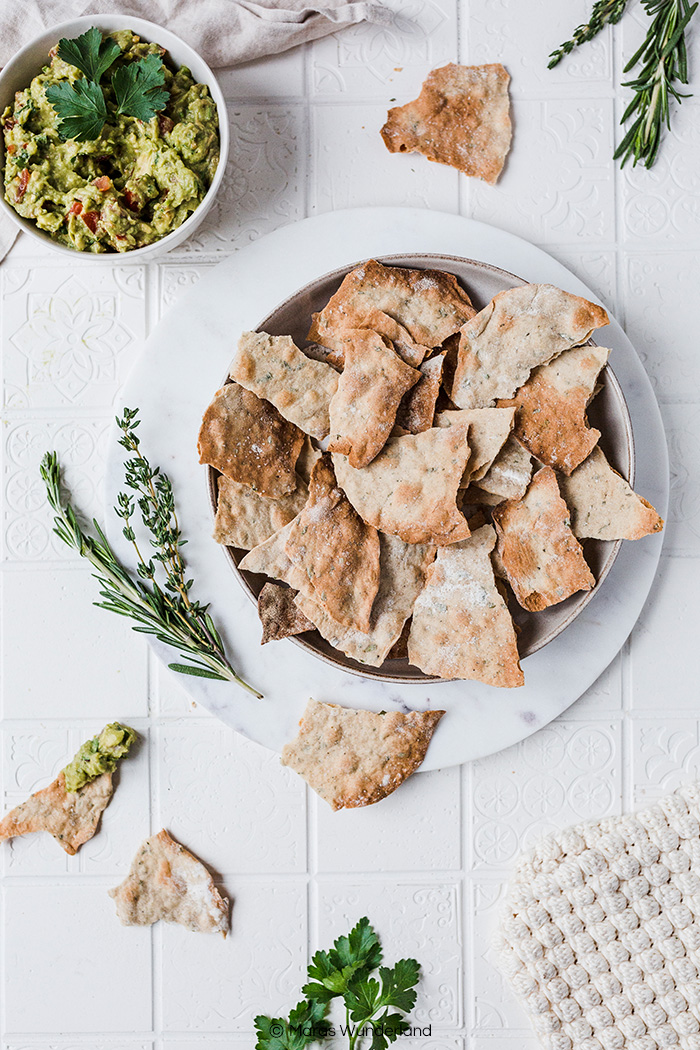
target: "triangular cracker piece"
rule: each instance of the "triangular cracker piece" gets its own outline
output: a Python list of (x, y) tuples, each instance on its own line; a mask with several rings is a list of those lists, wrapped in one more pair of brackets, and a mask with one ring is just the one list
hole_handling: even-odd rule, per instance
[(466, 538), (469, 534), (467, 522), (456, 506), (456, 496), (469, 454), (468, 426), (456, 426), (445, 429), (433, 428), (418, 434), (390, 438), (381, 452), (369, 466), (355, 471), (344, 457), (336, 454), (333, 458), (338, 482), (362, 519), (383, 532), (397, 536), (406, 542), (445, 545)]
[(430, 72), (418, 98), (403, 106), (389, 110), (386, 123), (380, 132), (389, 152), (418, 152), (432, 161), (452, 166), (469, 176), (476, 176), (491, 184), (496, 182), (502, 170), (511, 142), (511, 126), (508, 87), (510, 76), (500, 63), (478, 66), (450, 64)]
[(523, 496), (530, 482), (532, 474), (532, 460), (529, 452), (516, 441), (514, 437), (509, 436), (502, 448), (487, 471), (478, 481), (478, 488), (496, 498), (496, 502), (500, 502), (504, 499), (517, 499)]
[(432, 427), (437, 399), (439, 395), (446, 350), (419, 365), (421, 376), (416, 385), (405, 394), (396, 415), (396, 424), (408, 432), (415, 434), (420, 433)]
[(461, 484), (465, 489), (471, 481), (477, 481), (486, 474), (506, 441), (512, 429), (515, 409), (485, 408), (469, 410), (449, 410), (438, 413), (435, 420), (436, 426), (441, 427), (464, 424), (469, 424), (469, 443), (471, 452)]
[(664, 523), (654, 508), (644, 499), (635, 493), (624, 478), (611, 467), (601, 449), (596, 447), (588, 458), (567, 477), (560, 477), (559, 482), (562, 494), (570, 511), (573, 532), (577, 537), (605, 540), (628, 539), (634, 540), (662, 530)]
[(516, 410), (514, 433), (520, 442), (541, 462), (569, 475), (589, 454), (600, 438), (600, 431), (588, 427), (586, 409), (596, 391), (598, 375), (607, 362), (610, 351), (602, 347), (587, 345), (565, 351), (548, 364), (537, 368), (511, 401), (499, 401), (499, 406), (514, 406)]
[(415, 342), (408, 331), (392, 317), (380, 310), (372, 310), (365, 315), (356, 319), (354, 328), (350, 323), (354, 319), (351, 311), (350, 320), (346, 320), (347, 327), (329, 327), (324, 336), (332, 354), (336, 355), (334, 361), (344, 365), (346, 344), (353, 338), (353, 333), (359, 330), (370, 330), (381, 336), (390, 343), (401, 360), (412, 367), (417, 368), (432, 349)]
[(289, 538), (295, 518), (269, 538), (251, 550), (238, 564), (238, 570), (265, 575), (273, 579), (283, 581), (296, 590), (303, 588), (308, 588), (308, 593), (312, 595), (313, 589), (303, 570), (292, 564), (284, 549)]
[(263, 333), (248, 331), (240, 337), (236, 354), (230, 370), (230, 377), (248, 390), (272, 403), (284, 418), (293, 423), (306, 433), (320, 440), (326, 437), (329, 431), (329, 404), (338, 386), (338, 375), (330, 365), (311, 359), (299, 350), (289, 336), (273, 336)]
[(276, 499), (257, 493), (248, 485), (241, 484), (222, 475), (217, 478), (218, 495), (213, 537), (218, 543), (246, 550), (250, 550), (262, 543), (294, 518), (305, 505), (308, 494), (307, 486), (301, 480), (294, 492)]
[(113, 794), (112, 773), (106, 772), (87, 783), (76, 792), (67, 792), (63, 770), (53, 782), (10, 811), (0, 823), (0, 841), (34, 832), (43, 831), (50, 833), (69, 855), (74, 855), (82, 844), (94, 836), (102, 814)]
[(594, 330), (608, 323), (608, 315), (604, 309), (582, 298), (545, 284), (533, 284), (507, 290), (497, 294), (483, 310), (462, 327), (458, 360), (450, 397), (461, 408), (487, 407), (498, 399), (511, 398), (528, 378), (532, 369), (547, 363), (563, 351), (586, 342)]
[(490, 556), (496, 541), (495, 532), (489, 524), (477, 530), (470, 538), (458, 544), (438, 550), (437, 558), (428, 570), (426, 585), (415, 603), (408, 645), (409, 661), (426, 673), (449, 679), (469, 679), (500, 687), (515, 687), (523, 685), (524, 679), (520, 666), (514, 626), (506, 605), (496, 586)]
[(209, 464), (232, 480), (249, 485), (258, 492), (273, 498), (279, 498), (294, 491), (298, 485), (295, 467), (304, 439), (304, 433), (293, 424), (284, 419), (272, 405), (233, 381), (218, 391), (205, 413), (199, 434), (198, 445), (201, 463)]
[(347, 455), (351, 465), (356, 468), (366, 467), (383, 447), (393, 428), (398, 407), (405, 393), (419, 381), (420, 373), (405, 363), (382, 336), (370, 330), (356, 329), (347, 331), (348, 339), (345, 345), (345, 366), (330, 404), (330, 439), (329, 450)]
[[(325, 454), (312, 471), (307, 505), (291, 524), (284, 550), (293, 566), (299, 569), (313, 589), (313, 597), (338, 623), (364, 631), (369, 630), (371, 609), (379, 586), (379, 540), (376, 529), (364, 522), (337, 484), (330, 456)], [(306, 593), (306, 587), (297, 587)]]
[(370, 805), (389, 795), (422, 765), (431, 738), (444, 711), (374, 713), (369, 711), (346, 708), (310, 699), (300, 723), (299, 735), (282, 749), (281, 764), (292, 767), (334, 810)]
[(263, 629), (261, 645), (273, 641), (300, 634), (314, 629), (316, 625), (306, 617), (295, 602), (298, 591), (275, 583), (266, 583), (258, 597), (258, 613)]
[(590, 590), (596, 582), (585, 560), (581, 546), (570, 529), (568, 506), (560, 495), (555, 471), (545, 466), (533, 478), (523, 499), (504, 502), (493, 510), (493, 519), (498, 535), (498, 554), (519, 604), (528, 611), (538, 611), (559, 603), (580, 590)]
[[(314, 314), (308, 338), (327, 346), (334, 333), (346, 328), (365, 328), (365, 320), (376, 311), (381, 311), (407, 330), (412, 340), (423, 347), (436, 348), (450, 335), (458, 330), (475, 312), (468, 295), (460, 286), (453, 275), (440, 271), (411, 269), (385, 266), (372, 259), (346, 275), (339, 289), (320, 313)], [(374, 328), (389, 339), (393, 337), (380, 328)], [(408, 364), (417, 365), (420, 361), (409, 360)]]
[(164, 829), (143, 843), (135, 857), (128, 876), (118, 887), (108, 891), (116, 903), (117, 915), (123, 925), (150, 925), (161, 919), (169, 923), (179, 923), (194, 932), (221, 933), (225, 936), (229, 928), (229, 901), (220, 895), (207, 869), (196, 857), (177, 842)]
[(381, 666), (400, 637), (405, 623), (412, 611), (415, 601), (423, 586), (426, 572), (435, 555), (435, 548), (427, 545), (405, 543), (396, 537), (379, 533), (380, 545), (380, 573), (379, 588), (372, 608), (369, 631), (365, 633), (340, 625), (312, 599), (300, 594), (295, 599), (297, 605), (330, 644), (355, 660), (373, 666)]

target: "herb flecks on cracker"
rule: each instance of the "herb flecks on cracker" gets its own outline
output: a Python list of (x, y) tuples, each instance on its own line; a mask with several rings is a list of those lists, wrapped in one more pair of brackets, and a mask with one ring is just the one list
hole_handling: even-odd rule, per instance
[(96, 833), (102, 813), (110, 801), (113, 792), (112, 773), (107, 771), (89, 782), (77, 792), (69, 792), (66, 787), (65, 776), (62, 771), (51, 784), (39, 791), (8, 813), (0, 823), (0, 841), (34, 832), (43, 831), (49, 832), (69, 855), (74, 855), (80, 847)]
[(267, 582), (258, 596), (258, 613), (263, 629), (261, 645), (277, 640), (314, 630), (315, 624), (309, 620), (295, 602), (298, 591), (275, 583)]
[[(486, 472), (476, 483), (477, 487), (490, 496), (494, 496), (496, 504), (505, 499), (519, 499), (524, 495), (530, 482), (533, 468), (530, 453), (510, 434)], [(490, 505), (495, 505), (493, 500), (485, 500)]]
[(432, 736), (444, 711), (374, 713), (370, 711), (347, 708), (310, 699), (302, 718), (298, 737), (283, 748), (281, 762), (295, 770), (335, 810), (369, 805), (379, 801), (395, 791), (422, 763)]
[(611, 467), (601, 449), (596, 447), (587, 459), (567, 477), (559, 477), (561, 493), (570, 511), (573, 532), (577, 537), (604, 540), (628, 539), (635, 540), (662, 530), (664, 522), (650, 503), (634, 492), (626, 480)]
[(217, 543), (249, 551), (262, 543), (294, 518), (302, 510), (308, 495), (307, 485), (300, 479), (294, 491), (279, 498), (273, 498), (257, 492), (249, 486), (220, 475), (217, 479), (217, 505), (213, 536)]
[(389, 152), (418, 152), (433, 161), (451, 166), (469, 176), (478, 177), (493, 185), (500, 175), (510, 146), (512, 133), (508, 89), (510, 76), (502, 65), (496, 63), (478, 66), (450, 64), (430, 72), (418, 98), (404, 105), (390, 110), (381, 134)]
[(469, 433), (470, 455), (461, 484), (465, 488), (472, 482), (484, 477), (503, 447), (511, 432), (515, 413), (515, 409), (485, 408), (484, 409), (448, 410), (438, 413), (435, 420), (436, 426), (444, 427), (463, 424), (469, 424)]

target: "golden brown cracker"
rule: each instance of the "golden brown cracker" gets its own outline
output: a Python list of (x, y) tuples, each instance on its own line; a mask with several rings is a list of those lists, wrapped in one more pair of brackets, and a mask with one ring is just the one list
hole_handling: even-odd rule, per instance
[(301, 480), (293, 492), (278, 499), (274, 499), (256, 492), (249, 486), (220, 475), (217, 479), (217, 507), (214, 525), (213, 538), (220, 544), (250, 550), (262, 543), (294, 518), (302, 510), (308, 495), (307, 487)]
[[(504, 499), (518, 499), (524, 495), (532, 475), (532, 459), (529, 452), (511, 435), (507, 439), (502, 448), (486, 472), (478, 481), (478, 488), (495, 499), (496, 504)], [(494, 506), (493, 500), (484, 500)]]
[(53, 782), (10, 811), (0, 822), (0, 841), (34, 832), (43, 831), (49, 832), (69, 855), (74, 855), (83, 843), (92, 838), (97, 830), (102, 813), (110, 801), (113, 792), (112, 773), (106, 772), (91, 780), (76, 792), (67, 792), (64, 773), (62, 771)]
[(435, 420), (436, 426), (443, 427), (454, 425), (469, 424), (469, 441), (471, 452), (461, 484), (465, 489), (471, 481), (477, 481), (486, 474), (504, 445), (512, 429), (515, 410), (506, 408), (483, 408), (439, 412)]
[(421, 376), (416, 385), (404, 395), (396, 415), (396, 424), (409, 433), (418, 434), (432, 427), (437, 399), (440, 391), (443, 367), (446, 352), (445, 350), (419, 365)]
[(559, 478), (561, 493), (570, 511), (573, 532), (577, 537), (604, 540), (628, 539), (635, 540), (663, 529), (664, 522), (650, 503), (635, 493), (624, 478), (611, 467), (601, 449), (595, 447), (588, 458), (567, 477), (563, 476)]
[(314, 629), (314, 625), (294, 602), (298, 592), (288, 587), (273, 583), (266, 583), (258, 597), (258, 613), (263, 629), (261, 644), (300, 634)]

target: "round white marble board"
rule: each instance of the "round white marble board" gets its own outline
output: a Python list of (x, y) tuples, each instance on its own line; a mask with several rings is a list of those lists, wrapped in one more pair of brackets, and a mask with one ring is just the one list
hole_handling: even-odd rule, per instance
[[(440, 768), (483, 757), (522, 740), (563, 712), (598, 678), (624, 644), (647, 598), (660, 556), (664, 533), (624, 544), (606, 581), (589, 605), (560, 636), (524, 661), (525, 686), (507, 691), (468, 681), (397, 684), (362, 678), (324, 663), (287, 639), (260, 647), (260, 625), (253, 605), (229, 566), (224, 551), (211, 539), (212, 521), (205, 468), (198, 464), (197, 436), (202, 414), (225, 375), (240, 331), (254, 328), (279, 303), (319, 275), (367, 258), (391, 254), (440, 253), (475, 259), (498, 266), (532, 282), (547, 282), (596, 301), (596, 295), (548, 253), (504, 231), (450, 214), (403, 208), (371, 208), (332, 212), (283, 227), (245, 247), (203, 275), (156, 326), (122, 393), (122, 405), (140, 408), (142, 448), (149, 459), (167, 473), (173, 482), (189, 573), (196, 581), (196, 597), (208, 601), (235, 668), (265, 695), (259, 702), (235, 685), (176, 675), (191, 697), (238, 732), (276, 751), (296, 735), (298, 722), (308, 698), (375, 710), (446, 709), (421, 770)], [(666, 517), (670, 473), (664, 431), (652, 388), (637, 354), (619, 325), (613, 319), (602, 341), (613, 349), (610, 361), (624, 393), (632, 419), (636, 465), (635, 488)], [(123, 486), (123, 455), (115, 426), (110, 437), (106, 482), (107, 534), (123, 562), (132, 569), (135, 563), (112, 509)], [(178, 657), (156, 641), (150, 643), (165, 664)]]

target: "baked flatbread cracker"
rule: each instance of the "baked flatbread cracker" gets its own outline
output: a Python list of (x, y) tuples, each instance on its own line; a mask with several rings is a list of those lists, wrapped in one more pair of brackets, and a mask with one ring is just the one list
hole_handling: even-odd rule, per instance
[(298, 485), (295, 467), (304, 439), (304, 434), (298, 427), (283, 418), (271, 404), (232, 381), (220, 389), (205, 412), (199, 434), (198, 447), (201, 463), (210, 465), (232, 480), (249, 485), (258, 492), (273, 498), (279, 498), (294, 491)]
[(578, 591), (592, 589), (596, 581), (585, 560), (581, 546), (571, 530), (567, 505), (560, 495), (555, 472), (549, 467), (543, 467), (533, 478), (524, 497), (519, 500), (506, 501), (493, 509), (493, 519), (498, 535), (498, 553), (510, 584), (520, 605), (530, 611), (538, 611), (559, 603)]
[(432, 429), (418, 434), (390, 438), (381, 452), (370, 465), (360, 470), (352, 469), (346, 457), (334, 453), (333, 458), (338, 482), (362, 519), (381, 531), (399, 537), (407, 543), (423, 543), (441, 546), (466, 538), (469, 534), (468, 524), (456, 505), (457, 492), (470, 452), (467, 438), (468, 425)]
[(369, 711), (346, 708), (310, 699), (301, 720), (298, 736), (282, 750), (281, 763), (295, 770), (335, 810), (365, 806), (379, 801), (395, 791), (422, 763), (432, 736), (444, 711), (374, 713)]
[[(363, 521), (337, 484), (330, 455), (326, 454), (315, 466), (311, 476), (308, 501), (304, 509), (290, 525), (290, 531), (285, 546), (285, 552), (290, 561), (304, 576), (313, 589), (313, 597), (338, 623), (364, 631), (369, 630), (371, 609), (379, 586), (379, 539), (376, 529)], [(308, 594), (307, 586), (298, 586), (299, 590)]]
[(80, 847), (96, 833), (102, 813), (110, 801), (113, 791), (112, 772), (105, 772), (87, 783), (76, 792), (68, 792), (65, 783), (65, 776), (63, 770), (53, 782), (10, 811), (0, 823), (0, 841), (43, 830), (49, 832), (69, 855), (74, 855)]
[(496, 542), (496, 535), (491, 525), (484, 525), (463, 542), (438, 550), (437, 558), (428, 570), (426, 585), (415, 603), (408, 645), (409, 661), (426, 673), (449, 679), (469, 679), (500, 687), (515, 687), (523, 685), (524, 677), (520, 666), (514, 626), (506, 605), (496, 586), (490, 555)]
[(498, 293), (487, 306), (461, 328), (458, 361), (450, 396), (460, 408), (488, 407), (498, 399), (510, 399), (528, 378), (533, 368), (547, 363), (563, 351), (586, 342), (594, 330), (608, 323), (608, 315), (604, 309), (582, 298), (545, 284), (531, 284)]
[(415, 601), (423, 586), (427, 569), (435, 556), (435, 548), (427, 545), (405, 543), (397, 537), (379, 533), (380, 547), (380, 571), (379, 588), (372, 608), (369, 631), (365, 633), (340, 625), (312, 599), (300, 594), (294, 599), (297, 605), (330, 644), (355, 660), (373, 666), (381, 666), (400, 637), (405, 623), (412, 611)]
[(488, 507), (493, 507), (504, 501), (507, 497), (500, 495), (487, 492), (481, 489), (476, 485), (470, 484), (467, 489), (463, 490), (462, 507), (479, 507), (483, 506)]
[(624, 478), (611, 467), (601, 449), (596, 447), (585, 461), (573, 471), (569, 477), (559, 477), (561, 493), (570, 511), (573, 532), (577, 537), (604, 540), (628, 539), (633, 540), (662, 530), (664, 523), (652, 505), (634, 492)]
[(396, 424), (409, 433), (418, 434), (432, 427), (437, 399), (439, 395), (446, 350), (419, 365), (421, 375), (416, 385), (405, 394), (396, 415)]
[(363, 329), (348, 330), (348, 339), (345, 345), (345, 365), (330, 405), (330, 450), (347, 455), (351, 465), (357, 469), (368, 465), (382, 448), (393, 429), (398, 407), (405, 393), (419, 381), (420, 373), (401, 360), (387, 341), (375, 332)]
[(497, 63), (478, 66), (457, 65), (452, 63), (430, 72), (418, 98), (402, 106), (389, 110), (386, 123), (380, 132), (389, 152), (416, 152), (433, 161), (451, 166), (469, 176), (478, 177), (493, 185), (500, 175), (510, 146), (512, 133), (508, 89), (510, 76), (502, 65)]
[[(366, 319), (379, 310), (408, 331), (411, 339), (422, 347), (435, 348), (476, 314), (469, 298), (453, 275), (441, 271), (412, 269), (385, 266), (373, 259), (346, 275), (339, 289), (320, 313), (314, 314), (308, 338), (327, 347), (334, 334), (345, 328), (364, 328)], [(376, 318), (372, 318), (375, 330), (396, 342), (388, 332), (376, 326)], [(418, 365), (422, 359), (406, 361), (412, 365)]]
[(123, 925), (150, 925), (159, 920), (182, 925), (193, 932), (220, 933), (225, 937), (229, 928), (229, 901), (221, 896), (205, 866), (191, 853), (176, 841), (164, 830), (144, 841), (134, 859), (128, 876), (119, 886), (108, 891), (116, 903), (117, 916)]
[(274, 583), (266, 583), (258, 597), (258, 613), (263, 629), (261, 645), (273, 641), (300, 634), (314, 629), (315, 625), (303, 613), (295, 601), (298, 592), (290, 588)]
[(250, 550), (262, 543), (290, 521), (302, 510), (308, 495), (307, 486), (300, 480), (295, 491), (276, 500), (256, 492), (248, 485), (242, 484), (222, 475), (217, 478), (218, 495), (213, 537), (218, 543), (243, 549)]
[(326, 437), (329, 431), (329, 405), (338, 385), (338, 375), (331, 366), (310, 358), (300, 351), (289, 336), (272, 336), (265, 333), (247, 331), (241, 335), (229, 375), (243, 387), (273, 404), (282, 416), (308, 434), (320, 440)]
[(479, 480), (486, 474), (505, 443), (512, 429), (516, 409), (500, 408), (484, 408), (482, 409), (449, 410), (438, 413), (435, 419), (436, 426), (441, 427), (464, 424), (469, 424), (469, 441), (471, 453), (460, 485), (466, 488), (470, 482)]
[(316, 462), (320, 459), (322, 454), (313, 444), (311, 440), (307, 435), (304, 440), (296, 465), (296, 471), (307, 487), (310, 480), (312, 470)]
[(598, 375), (607, 362), (610, 350), (590, 344), (564, 351), (548, 364), (537, 368), (511, 400), (498, 402), (502, 406), (514, 406), (516, 413), (514, 435), (541, 462), (569, 475), (590, 453), (600, 439), (600, 431), (588, 426), (586, 410), (596, 391)]
[(497, 502), (507, 499), (518, 499), (524, 495), (532, 475), (532, 459), (529, 452), (516, 441), (514, 437), (509, 436), (491, 465), (478, 482), (478, 487), (488, 494), (498, 498)]
[(382, 337), (390, 343), (401, 360), (412, 367), (417, 368), (426, 356), (431, 353), (431, 348), (415, 342), (408, 331), (392, 317), (380, 310), (373, 310), (357, 320), (357, 327), (337, 328), (327, 328), (325, 337), (336, 360), (343, 366), (345, 361), (345, 346), (353, 337), (353, 333), (359, 330), (369, 330)]
[(276, 532), (268, 539), (247, 553), (238, 564), (239, 570), (265, 575), (274, 579), (283, 581), (296, 590), (307, 587), (310, 594), (314, 590), (302, 570), (292, 564), (285, 551), (285, 546), (291, 532), (293, 520)]

